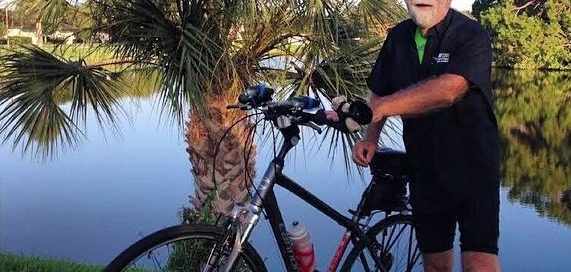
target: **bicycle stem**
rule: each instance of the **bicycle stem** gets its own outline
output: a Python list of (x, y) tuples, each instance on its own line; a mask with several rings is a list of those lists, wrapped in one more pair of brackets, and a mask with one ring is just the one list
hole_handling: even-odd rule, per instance
[(300, 131), (298, 125), (291, 125), (284, 128), (279, 128), (284, 137), (284, 141), (277, 155), (268, 166), (258, 187), (253, 192), (253, 196), (250, 205), (251, 209), (254, 213), (259, 215), (262, 211), (263, 207), (263, 201), (270, 190), (272, 190), (276, 182), (277, 175), (280, 174), (284, 166), (284, 162), (286, 154), (300, 141), (299, 133)]

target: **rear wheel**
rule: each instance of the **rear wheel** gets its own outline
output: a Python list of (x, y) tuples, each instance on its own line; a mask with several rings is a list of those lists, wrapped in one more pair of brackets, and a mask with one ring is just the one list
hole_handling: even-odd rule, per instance
[[(386, 271), (393, 271), (397, 272), (410, 271), (422, 271), (420, 251), (417, 245), (415, 233), (412, 223), (412, 215), (392, 215), (374, 225), (367, 233), (368, 237), (374, 241), (375, 254), (380, 258)], [(340, 271), (382, 271), (384, 270), (377, 266), (369, 252), (363, 244), (356, 244), (354, 248), (349, 253)]]
[[(233, 234), (221, 228), (210, 226), (186, 225), (180, 225), (160, 230), (140, 240), (125, 250), (118, 256), (105, 268), (103, 272), (142, 271), (218, 271), (223, 265), (231, 250), (234, 240)], [(267, 272), (262, 259), (250, 244), (244, 244), (241, 252), (231, 271), (244, 271)], [(205, 269), (207, 262), (212, 266), (210, 270)]]

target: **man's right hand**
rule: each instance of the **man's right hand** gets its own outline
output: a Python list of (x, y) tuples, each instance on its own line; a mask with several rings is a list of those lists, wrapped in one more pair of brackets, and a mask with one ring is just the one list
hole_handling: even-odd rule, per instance
[(364, 139), (355, 143), (352, 150), (352, 156), (353, 160), (356, 164), (360, 166), (367, 167), (371, 161), (378, 147), (377, 143), (378, 142), (366, 139)]

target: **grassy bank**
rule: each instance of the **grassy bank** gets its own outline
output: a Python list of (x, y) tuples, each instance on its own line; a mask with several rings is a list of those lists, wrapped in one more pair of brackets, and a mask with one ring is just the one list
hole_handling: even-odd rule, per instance
[[(114, 48), (109, 45), (98, 45), (77, 44), (61, 46), (55, 46), (51, 44), (46, 44), (40, 48), (46, 51), (55, 53), (55, 55), (62, 57), (65, 59), (84, 59), (87, 64), (92, 64), (105, 63), (114, 61)], [(0, 56), (10, 53), (13, 50), (21, 50), (19, 45), (12, 46), (0, 45)]]
[(80, 264), (62, 260), (50, 260), (33, 257), (26, 257), (10, 254), (0, 253), (0, 271), (5, 272), (99, 272), (104, 268), (100, 266)]

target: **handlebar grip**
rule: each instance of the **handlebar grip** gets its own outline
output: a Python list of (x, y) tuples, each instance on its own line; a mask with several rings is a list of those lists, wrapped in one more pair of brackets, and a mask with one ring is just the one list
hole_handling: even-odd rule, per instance
[(328, 119), (325, 113), (325, 110), (321, 109), (315, 113), (313, 120), (317, 125), (326, 125), (340, 131), (344, 133), (352, 133), (356, 132), (356, 130), (352, 130), (347, 127), (345, 120), (347, 119), (340, 119), (339, 121), (335, 121)]
[(350, 103), (349, 109), (347, 114), (349, 118), (353, 119), (356, 122), (361, 125), (363, 125), (367, 124), (371, 122), (373, 116), (371, 108), (365, 102), (358, 100), (357, 100)]

